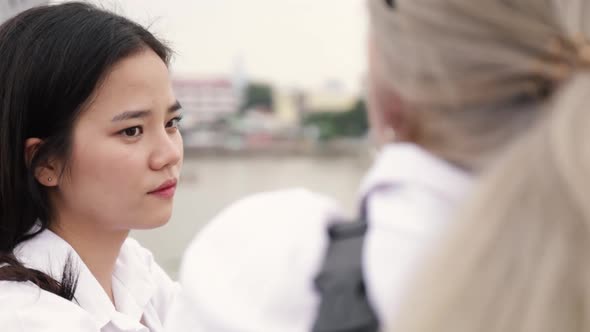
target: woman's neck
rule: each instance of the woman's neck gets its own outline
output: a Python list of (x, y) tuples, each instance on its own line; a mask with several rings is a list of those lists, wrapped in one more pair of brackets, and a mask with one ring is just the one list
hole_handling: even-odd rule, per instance
[(126, 230), (108, 231), (97, 226), (98, 223), (84, 222), (77, 218), (72, 218), (62, 215), (49, 225), (49, 229), (55, 233), (71, 245), (102, 287), (114, 305), (114, 297), (112, 287), (112, 277), (117, 259), (122, 245), (130, 231)]

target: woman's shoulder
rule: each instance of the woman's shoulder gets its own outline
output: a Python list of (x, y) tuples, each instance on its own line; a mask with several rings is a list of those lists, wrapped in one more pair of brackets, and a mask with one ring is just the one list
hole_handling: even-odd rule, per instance
[[(324, 245), (328, 225), (342, 218), (340, 206), (333, 200), (323, 195), (312, 192), (305, 189), (297, 188), (255, 194), (239, 200), (222, 211), (214, 218), (204, 228), (196, 237), (187, 251), (187, 257), (198, 252), (208, 255), (211, 251), (207, 253), (200, 248), (215, 248), (216, 254), (211, 256), (221, 255), (226, 250), (234, 252), (234, 256), (246, 257), (248, 250), (253, 254), (257, 250), (264, 251), (272, 247), (285, 249), (291, 246), (297, 247), (303, 242), (310, 248)], [(240, 255), (235, 254), (235, 248), (242, 248)]]
[(205, 227), (196, 237), (185, 253), (180, 274), (185, 296), (190, 297), (194, 319), (207, 328), (220, 330), (246, 330), (261, 331), (271, 330), (294, 331), (307, 329), (315, 312), (318, 299), (314, 291), (312, 281), (320, 268), (328, 241), (327, 226), (341, 217), (339, 205), (328, 197), (302, 189), (290, 189), (252, 195), (236, 202), (224, 210)]
[(75, 331), (86, 332), (99, 332), (100, 330), (92, 316), (76, 304), (52, 293), (43, 290), (29, 282), (0, 281), (0, 325), (3, 331), (44, 332), (71, 332)]
[(238, 226), (250, 228), (261, 227), (273, 227), (278, 224), (283, 225), (290, 223), (301, 226), (311, 224), (324, 224), (332, 219), (340, 217), (340, 207), (334, 200), (324, 195), (301, 188), (289, 189), (259, 193), (248, 196), (237, 201), (220, 212), (203, 231), (206, 232), (210, 229), (222, 228), (226, 225), (232, 227)]
[(231, 246), (238, 245), (247, 245), (252, 249), (252, 244), (257, 243), (270, 245), (275, 242), (279, 242), (283, 247), (299, 235), (306, 237), (307, 242), (311, 241), (314, 235), (323, 236), (327, 225), (341, 218), (341, 210), (338, 204), (332, 199), (323, 195), (299, 188), (253, 194), (239, 200), (223, 210), (205, 226), (193, 241), (193, 245), (216, 246), (214, 242), (226, 243)]

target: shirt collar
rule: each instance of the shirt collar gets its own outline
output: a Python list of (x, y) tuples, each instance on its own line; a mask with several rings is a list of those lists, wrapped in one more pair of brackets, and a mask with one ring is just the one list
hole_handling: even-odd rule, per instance
[(115, 287), (115, 301), (120, 312), (124, 312), (135, 320), (139, 321), (144, 313), (146, 307), (151, 299), (157, 291), (157, 286), (152, 277), (151, 279), (152, 274), (149, 268), (151, 262), (146, 262), (144, 257), (138, 254), (138, 251), (133, 249), (129, 238), (123, 245), (119, 256), (116, 262), (113, 277), (113, 287)]
[(370, 170), (364, 179), (361, 188), (361, 198), (376, 187), (385, 184), (390, 184), (395, 186), (418, 185), (434, 191), (452, 201), (459, 201), (471, 186), (473, 177), (468, 173), (435, 156), (417, 145), (409, 143), (393, 143), (383, 147)]
[(127, 241), (123, 245), (115, 266), (113, 277), (113, 290), (118, 309), (116, 309), (99, 283), (77, 253), (67, 242), (51, 231), (47, 229), (31, 239), (20, 244), (14, 251), (16, 256), (25, 266), (44, 272), (59, 281), (66, 261), (70, 257), (74, 271), (78, 273), (78, 282), (73, 301), (92, 315), (98, 326), (103, 327), (112, 321), (117, 325), (130, 325), (131, 321), (139, 322), (143, 313), (145, 306), (153, 295), (156, 288), (153, 281), (149, 277), (149, 272), (147, 267), (138, 256), (133, 254), (127, 245)]

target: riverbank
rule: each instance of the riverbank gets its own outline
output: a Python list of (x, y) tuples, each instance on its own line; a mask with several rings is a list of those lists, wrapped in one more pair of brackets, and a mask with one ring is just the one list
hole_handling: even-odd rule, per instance
[(275, 142), (267, 144), (255, 145), (247, 146), (236, 148), (229, 146), (185, 146), (184, 152), (186, 158), (208, 156), (250, 157), (273, 156), (289, 156), (330, 157), (328, 158), (355, 156), (362, 158), (369, 155), (370, 147), (366, 140), (358, 139), (345, 139), (314, 143), (301, 141)]

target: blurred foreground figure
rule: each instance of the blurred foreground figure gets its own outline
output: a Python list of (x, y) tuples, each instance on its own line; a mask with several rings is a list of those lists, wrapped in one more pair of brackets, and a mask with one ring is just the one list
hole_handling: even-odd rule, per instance
[[(173, 311), (175, 330), (232, 331), (376, 331), (379, 322), (383, 330), (395, 325), (409, 286), (427, 256), (437, 253), (436, 246), (455, 218), (458, 207), (469, 194), (474, 178), (483, 173), (513, 146), (550, 115), (563, 116), (582, 103), (582, 98), (590, 89), (583, 70), (590, 61), (585, 32), (589, 3), (582, 1), (418, 0), (368, 0), (371, 17), (369, 50), (370, 116), (372, 130), (384, 145), (360, 190), (360, 222), (343, 227), (339, 208), (328, 199), (302, 189), (260, 194), (243, 200), (225, 210), (198, 235), (185, 254), (180, 278), (186, 287), (183, 306)], [(566, 167), (584, 167), (570, 158), (574, 140), (567, 135), (554, 137), (559, 146), (552, 155), (539, 153), (540, 160), (521, 152), (513, 166), (518, 175), (497, 176), (495, 184), (498, 197), (481, 203), (487, 213), (472, 219), (474, 238), (465, 237), (446, 258), (460, 262), (473, 255), (472, 263), (459, 270), (452, 264), (441, 265), (427, 285), (425, 295), (436, 295), (435, 289), (462, 289), (461, 295), (444, 303), (439, 316), (419, 316), (415, 323), (437, 329), (449, 319), (456, 324), (445, 330), (480, 331), (480, 325), (461, 325), (462, 320), (485, 316), (484, 310), (474, 313), (479, 294), (489, 294), (487, 305), (503, 305), (492, 297), (504, 295), (525, 301), (544, 301), (546, 297), (536, 298), (532, 286), (529, 293), (518, 293), (519, 288), (503, 290), (500, 277), (511, 270), (493, 270), (487, 263), (496, 247), (517, 264), (520, 252), (512, 252), (500, 235), (482, 230), (518, 222), (562, 222), (556, 208), (543, 214), (553, 203), (550, 199), (544, 207), (529, 204), (513, 187), (528, 193), (520, 181), (558, 160), (570, 160)], [(541, 233), (523, 228), (505, 235), (527, 250), (546, 250), (550, 263), (534, 267), (559, 272), (558, 266), (577, 256), (574, 251), (565, 251), (566, 239), (555, 243), (556, 253), (542, 246)], [(510, 196), (510, 204), (539, 214), (526, 220), (503, 219), (496, 204)], [(502, 319), (501, 313), (525, 318), (515, 302), (487, 317), (494, 325)], [(568, 82), (570, 101), (555, 106), (553, 96)], [(556, 202), (579, 202), (558, 190), (566, 187), (556, 187)], [(560, 126), (560, 134), (582, 135), (584, 126), (575, 131)], [(352, 247), (362, 247), (362, 262), (357, 269), (345, 265), (361, 258), (361, 254)], [(529, 275), (530, 280), (544, 286), (548, 280)], [(572, 207), (571, 213), (584, 214), (581, 205)], [(577, 183), (573, 178), (560, 178), (564, 182)], [(410, 306), (418, 312), (421, 301)], [(564, 261), (552, 260), (559, 252)], [(571, 118), (580, 127), (586, 122)], [(517, 242), (521, 236), (533, 242)], [(469, 287), (477, 287), (478, 292), (470, 293)], [(573, 287), (573, 280), (561, 287)], [(399, 331), (413, 331), (416, 325)], [(364, 238), (363, 221), (368, 229)], [(567, 229), (576, 235), (580, 230)], [(554, 145), (538, 145), (548, 149)], [(485, 247), (487, 251), (472, 252)], [(531, 267), (527, 264), (515, 268)]]

